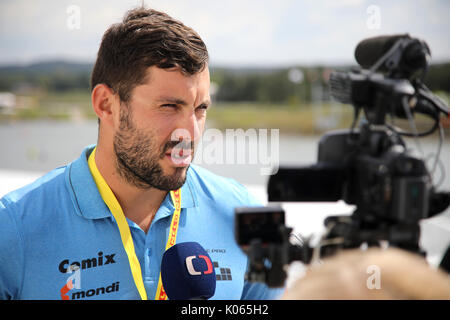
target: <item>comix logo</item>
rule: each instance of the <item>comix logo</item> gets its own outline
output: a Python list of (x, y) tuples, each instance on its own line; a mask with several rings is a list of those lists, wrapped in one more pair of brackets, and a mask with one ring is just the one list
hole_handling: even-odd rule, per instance
[[(185, 261), (188, 272), (191, 275), (198, 275), (205, 274), (203, 275), (211, 274), (213, 271), (213, 265), (211, 261), (208, 256), (202, 255), (198, 255), (198, 258), (195, 256), (190, 256), (186, 257)], [(206, 262), (207, 270), (205, 271), (199, 271), (194, 268), (193, 259), (202, 259)]]

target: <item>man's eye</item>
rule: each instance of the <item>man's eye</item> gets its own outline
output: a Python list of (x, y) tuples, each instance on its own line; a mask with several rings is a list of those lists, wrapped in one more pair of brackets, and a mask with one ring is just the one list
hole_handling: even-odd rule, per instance
[(175, 104), (165, 104), (163, 105), (162, 106), (162, 107), (173, 108), (177, 108), (177, 105)]
[(200, 106), (196, 108), (196, 110), (201, 111), (205, 111), (209, 108), (208, 107), (207, 105), (200, 105)]

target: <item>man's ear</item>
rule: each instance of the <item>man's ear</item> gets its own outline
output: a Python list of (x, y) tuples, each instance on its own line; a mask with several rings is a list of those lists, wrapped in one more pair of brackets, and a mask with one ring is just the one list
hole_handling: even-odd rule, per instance
[(91, 96), (91, 100), (94, 111), (102, 123), (106, 123), (112, 125), (113, 125), (114, 121), (113, 119), (114, 115), (114, 108), (116, 101), (116, 97), (112, 89), (108, 86), (104, 84), (97, 84), (92, 91)]

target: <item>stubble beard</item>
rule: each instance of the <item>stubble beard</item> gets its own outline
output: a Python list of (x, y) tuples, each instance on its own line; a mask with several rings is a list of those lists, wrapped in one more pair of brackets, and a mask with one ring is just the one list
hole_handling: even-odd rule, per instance
[(116, 159), (116, 169), (120, 176), (128, 183), (141, 189), (147, 189), (154, 188), (165, 191), (178, 190), (185, 182), (189, 166), (185, 167), (178, 167), (174, 168), (175, 172), (170, 175), (165, 175), (159, 161), (165, 157), (165, 153), (178, 143), (174, 141), (168, 141), (160, 151), (153, 136), (138, 129), (133, 122), (131, 108), (125, 105), (121, 105), (119, 131), (115, 134), (113, 142), (114, 151)]

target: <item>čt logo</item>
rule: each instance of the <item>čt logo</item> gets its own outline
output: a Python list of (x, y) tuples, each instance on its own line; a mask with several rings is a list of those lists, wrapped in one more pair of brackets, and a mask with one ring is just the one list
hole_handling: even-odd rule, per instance
[[(198, 258), (195, 256), (190, 256), (186, 257), (185, 261), (188, 272), (191, 275), (211, 274), (213, 271), (213, 266), (211, 261), (208, 256), (202, 255), (198, 255)], [(198, 271), (194, 268), (193, 261), (194, 259), (202, 259), (206, 262), (207, 268), (207, 270), (202, 272), (203, 271)]]

